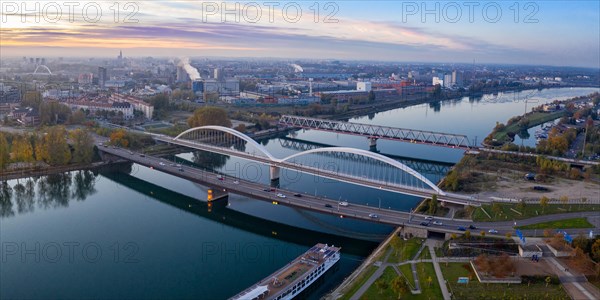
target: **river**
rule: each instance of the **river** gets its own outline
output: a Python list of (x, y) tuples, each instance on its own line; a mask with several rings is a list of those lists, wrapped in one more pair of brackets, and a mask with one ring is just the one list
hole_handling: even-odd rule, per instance
[[(206, 203), (207, 191), (205, 187), (137, 165), (131, 165), (122, 170), (80, 171), (44, 177), (8, 181), (0, 187), (0, 299), (27, 298), (97, 299), (134, 298), (223, 299), (233, 295), (273, 272), (319, 241), (342, 247), (342, 260), (304, 297), (315, 300), (337, 285), (356, 268), (384, 236), (391, 231), (390, 227), (303, 211), (231, 194), (228, 202), (208, 207)], [(497, 122), (506, 122), (510, 117), (524, 112), (526, 98), (528, 108), (550, 101), (588, 94), (599, 89), (547, 89), (460, 99), (396, 109), (350, 120), (357, 122), (465, 134), (474, 142), (482, 140)], [(307, 176), (298, 177), (285, 176), (275, 185), (302, 193), (315, 193), (324, 197), (409, 211), (420, 199)], [(407, 163), (433, 181), (439, 181), (450, 166), (462, 157), (462, 151), (451, 149), (385, 141), (378, 141), (377, 151)], [(260, 141), (277, 157), (284, 157), (307, 147), (346, 146), (369, 149), (365, 138), (312, 131), (298, 131), (287, 136)], [(196, 163), (232, 176), (238, 176), (269, 184), (266, 167), (240, 160), (203, 153), (183, 153), (169, 159), (182, 163)]]

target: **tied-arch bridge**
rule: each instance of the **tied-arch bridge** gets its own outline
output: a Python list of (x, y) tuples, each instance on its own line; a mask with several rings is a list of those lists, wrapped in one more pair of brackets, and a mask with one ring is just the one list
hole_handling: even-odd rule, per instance
[[(236, 157), (268, 165), (270, 170), (270, 180), (278, 180), (282, 169), (308, 174), (372, 188), (421, 197), (429, 197), (433, 194), (438, 195), (438, 200), (464, 204), (468, 204), (475, 200), (468, 196), (446, 193), (424, 176), (401, 162), (379, 154), (364, 150), (352, 148), (340, 147), (315, 148), (290, 155), (284, 158), (278, 158), (271, 154), (264, 146), (245, 134), (230, 128), (218, 126), (203, 126), (186, 130), (174, 138), (165, 135), (151, 134), (157, 141), (209, 152)], [(361, 157), (360, 161), (351, 158)]]
[[(32, 74), (35, 75), (53, 75), (50, 69), (45, 65), (38, 65)], [(42, 69), (46, 71), (48, 73), (39, 73), (37, 72), (41, 70), (39, 69)]]

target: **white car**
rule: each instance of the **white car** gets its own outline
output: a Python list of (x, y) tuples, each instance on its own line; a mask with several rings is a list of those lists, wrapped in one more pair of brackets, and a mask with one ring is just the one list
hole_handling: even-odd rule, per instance
[(234, 182), (233, 180), (233, 184), (239, 184), (239, 181), (235, 180)]
[(286, 196), (284, 194), (278, 193), (276, 196), (280, 198), (286, 198)]
[(425, 220), (433, 220), (433, 217), (432, 216), (429, 216), (425, 217)]
[(370, 212), (369, 217), (375, 219), (379, 218), (377, 214), (371, 213)]
[(339, 202), (339, 205), (342, 206), (346, 207), (349, 206), (349, 203), (345, 201)]
[(433, 221), (433, 224), (438, 226), (442, 226), (444, 224), (442, 222), (438, 221)]
[(165, 163), (161, 162), (160, 161), (159, 165), (164, 166), (165, 166)]
[(498, 232), (498, 231), (494, 229), (491, 229), (487, 231), (492, 234), (497, 234)]

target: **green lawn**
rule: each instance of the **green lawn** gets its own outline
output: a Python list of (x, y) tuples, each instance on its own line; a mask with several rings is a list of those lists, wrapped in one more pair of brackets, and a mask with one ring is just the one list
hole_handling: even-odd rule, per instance
[(392, 279), (398, 276), (394, 269), (391, 267), (387, 267), (384, 271), (381, 277), (378, 278), (378, 280), (384, 280), (388, 283), (388, 287), (386, 289), (380, 290), (375, 283), (369, 287), (367, 291), (362, 295), (361, 299), (387, 299), (394, 300), (398, 299), (398, 295), (393, 291), (391, 284)]
[(574, 219), (569, 219), (553, 221), (545, 222), (522, 226), (517, 226), (518, 229), (558, 229), (581, 228), (593, 228), (594, 226), (585, 218), (572, 218)]
[(431, 259), (431, 256), (429, 251), (429, 247), (425, 247), (422, 251), (419, 257), (419, 259)]
[[(449, 291), (453, 294), (455, 299), (570, 299), (560, 284), (550, 285), (546, 287), (545, 283), (533, 283), (529, 285), (525, 283), (521, 284), (483, 284), (478, 282), (468, 263), (441, 263), (440, 266), (449, 286)], [(470, 277), (471, 279), (468, 284), (457, 284), (458, 277)]]
[[(417, 272), (419, 280), (421, 287), (422, 293), (417, 295), (413, 295), (408, 299), (422, 299), (424, 300), (443, 299), (440, 287), (435, 273), (434, 268), (432, 263), (417, 263)], [(431, 278), (431, 283), (430, 285), (427, 278)]]
[(412, 288), (414, 288), (414, 278), (412, 272), (411, 266), (410, 264), (406, 264), (398, 267), (398, 268), (403, 274), (409, 282), (409, 286)]
[[(600, 211), (600, 205), (593, 205), (587, 204), (583, 205), (575, 204), (569, 204), (565, 205), (561, 204), (552, 204), (548, 205), (544, 208), (538, 204), (526, 204), (524, 208), (518, 208), (518, 204), (501, 203), (503, 204), (497, 204), (499, 208), (499, 211), (494, 211), (491, 204), (481, 205), (492, 218), (491, 219), (478, 207), (473, 214), (473, 221), (496, 221), (517, 220), (524, 219), (541, 215), (555, 214), (571, 212), (594, 211)], [(514, 212), (511, 208), (519, 212), (519, 213)]]
[(422, 238), (412, 238), (406, 241), (398, 237), (394, 237), (394, 239), (398, 239), (399, 245), (399, 249), (397, 250), (391, 246), (395, 243), (392, 241), (389, 246), (393, 250), (387, 262), (394, 263), (398, 263), (403, 261), (410, 260), (415, 256), (421, 246), (422, 242)]
[[(529, 120), (529, 124), (528, 129), (536, 126), (559, 118), (566, 114), (565, 110), (559, 112), (549, 113), (539, 112), (535, 112), (528, 115), (523, 118)], [(505, 127), (504, 130), (498, 131), (495, 133), (494, 137), (497, 141), (504, 142), (508, 137), (508, 132), (518, 133), (520, 130), (519, 125), (519, 121)]]
[(357, 278), (347, 291), (345, 291), (343, 295), (340, 299), (345, 300), (350, 299), (356, 292), (375, 272), (378, 268), (379, 267), (371, 266), (367, 268), (357, 277)]

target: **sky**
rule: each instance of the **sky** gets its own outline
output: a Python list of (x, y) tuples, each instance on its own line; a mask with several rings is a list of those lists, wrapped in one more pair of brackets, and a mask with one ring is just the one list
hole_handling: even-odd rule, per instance
[(73, 56), (115, 57), (121, 49), (125, 56), (256, 57), (393, 61), (404, 62), (495, 63), (555, 65), (600, 68), (600, 1), (324, 1), (122, 1), (4, 1), (0, 2), (0, 56), (68, 57)]

